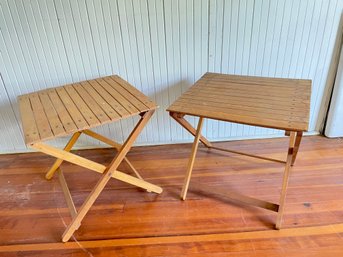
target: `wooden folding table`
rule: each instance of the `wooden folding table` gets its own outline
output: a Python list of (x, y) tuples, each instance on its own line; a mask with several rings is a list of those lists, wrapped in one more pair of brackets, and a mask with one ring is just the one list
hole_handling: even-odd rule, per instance
[[(67, 242), (80, 225), (81, 222), (109, 180), (113, 178), (156, 193), (162, 193), (161, 188), (143, 180), (126, 156), (135, 140), (149, 120), (157, 107), (155, 103), (134, 87), (118, 76), (110, 76), (48, 89), (24, 95), (18, 97), (25, 141), (28, 146), (46, 154), (56, 157), (57, 159), (46, 175), (46, 179), (51, 179), (55, 172), (58, 171), (60, 182), (73, 220), (66, 229), (62, 237), (63, 242)], [(77, 212), (63, 174), (59, 167), (64, 160), (102, 174), (99, 180), (81, 207)], [(112, 146), (118, 151), (110, 164), (105, 166), (69, 152), (82, 133)], [(123, 145), (94, 132), (88, 129), (129, 117), (140, 114), (140, 119)], [(73, 135), (63, 150), (47, 145), (43, 141), (66, 135)], [(124, 160), (138, 177), (130, 176), (116, 169)]]
[[(239, 154), (262, 159), (284, 163), (285, 166), (279, 204), (272, 203), (260, 200), (235, 193), (226, 194), (233, 199), (277, 212), (276, 229), (281, 228), (282, 217), (284, 210), (285, 199), (290, 171), (290, 167), (294, 164), (302, 137), (303, 131), (307, 131), (308, 125), (310, 105), (311, 85), (311, 81), (307, 80), (274, 78), (269, 78), (229, 75), (213, 73), (207, 73), (202, 77), (167, 109), (175, 120), (195, 137), (187, 169), (184, 183), (181, 194), (181, 198), (185, 200), (188, 189), (199, 141), (203, 143), (207, 148)], [(279, 160), (231, 150), (214, 146), (201, 134), (202, 127), (204, 118), (212, 119), (270, 128), (285, 130), (286, 135), (290, 135), (290, 139), (286, 161)], [(185, 115), (189, 115), (199, 117), (198, 125), (196, 130), (184, 117)]]

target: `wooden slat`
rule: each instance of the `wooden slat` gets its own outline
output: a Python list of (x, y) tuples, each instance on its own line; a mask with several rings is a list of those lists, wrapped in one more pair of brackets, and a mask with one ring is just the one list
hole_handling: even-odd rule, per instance
[(193, 100), (189, 102), (186, 101), (182, 102), (178, 102), (177, 104), (173, 105), (174, 107), (178, 106), (179, 108), (183, 108), (186, 112), (189, 108), (189, 104), (193, 107), (191, 108), (196, 108), (200, 111), (212, 111), (215, 116), (217, 111), (218, 112), (224, 113), (228, 115), (241, 115), (245, 117), (267, 118), (276, 122), (279, 121), (297, 121), (306, 123), (306, 118), (293, 116), (292, 114), (296, 114), (296, 112), (292, 112), (288, 115), (280, 115), (269, 113), (264, 113), (256, 111), (249, 111), (236, 108), (230, 108), (226, 106), (224, 105), (226, 104), (220, 105), (216, 105), (214, 106), (210, 104), (199, 101)]
[[(272, 86), (278, 88), (278, 87), (283, 88), (294, 88), (294, 87), (303, 89), (307, 89), (311, 84), (311, 80), (292, 79), (282, 78), (264, 77), (244, 76), (232, 75), (220, 74), (216, 74), (212, 78), (206, 77), (206, 75), (199, 80), (198, 81), (213, 83), (230, 83), (250, 86), (254, 85), (259, 86)], [(224, 75), (226, 78), (220, 78), (219, 75)]]
[(303, 80), (272, 78), (266, 78), (207, 73), (170, 106), (167, 111), (175, 113), (187, 114), (226, 121), (279, 129), (294, 130), (306, 130), (308, 126), (311, 85), (310, 80)]
[(93, 80), (87, 82), (91, 83), (90, 84), (97, 92), (107, 103), (111, 105), (111, 106), (122, 118), (125, 117), (129, 116), (130, 114), (122, 105), (105, 90), (100, 84)]
[(99, 121), (103, 123), (106, 122), (110, 121), (111, 119), (101, 108), (99, 105), (92, 97), (81, 85), (77, 83), (72, 85), (79, 94), (83, 100), (88, 106), (96, 116)]
[(41, 138), (46, 138), (46, 139), (54, 137), (48, 119), (46, 115), (43, 107), (39, 98), (38, 94), (30, 94), (29, 97), (31, 104), (37, 127)]
[(120, 77), (116, 75), (112, 76), (111, 77), (111, 78), (127, 90), (138, 99), (148, 107), (151, 109), (156, 109), (157, 107), (157, 105), (141, 92), (133, 86), (128, 83), (128, 82), (124, 80)]
[(116, 120), (120, 119), (121, 116), (117, 113), (105, 99), (99, 95), (99, 94), (93, 87), (90, 83), (86, 81), (87, 82), (81, 82), (80, 84), (98, 104), (111, 120)]
[[(245, 111), (235, 110), (228, 110), (220, 107), (206, 106), (202, 104), (197, 104), (193, 102), (191, 107), (186, 103), (178, 103), (173, 105), (173, 109), (178, 109), (178, 112), (181, 113), (187, 114), (199, 112), (199, 116), (206, 117), (214, 119), (218, 118), (219, 120), (223, 120), (223, 117), (229, 121), (236, 122), (241, 118), (243, 123), (249, 122), (249, 119), (258, 121), (260, 120), (259, 124), (263, 127), (263, 120), (271, 124), (268, 125), (273, 125), (277, 126), (277, 123), (283, 124), (294, 125), (298, 124), (302, 126), (307, 123), (305, 119), (297, 119), (297, 117), (288, 117), (287, 119), (282, 117), (267, 115), (262, 115), (255, 113)], [(208, 116), (204, 115), (207, 112)]]
[(66, 132), (66, 134), (68, 133), (75, 132), (77, 129), (77, 127), (60, 98), (54, 88), (49, 90), (47, 90), (47, 92), (56, 111), (61, 121)]
[(209, 73), (205, 73), (201, 79), (209, 79), (215, 81), (238, 81), (244, 83), (257, 83), (277, 85), (283, 86), (284, 85), (293, 85), (295, 84), (300, 85), (304, 85), (306, 88), (310, 83), (311, 85), (311, 80), (301, 79), (279, 78), (268, 77), (250, 76), (233, 75), (216, 73), (212, 73), (208, 72)]
[(47, 92), (48, 91), (44, 91), (44, 92), (39, 93), (39, 96), (42, 104), (44, 108), (46, 114), (48, 118), (50, 125), (51, 128), (55, 136), (63, 135), (66, 134), (66, 131), (65, 131), (63, 126), (53, 105), (51, 101)]
[[(207, 97), (207, 101), (205, 101), (205, 95), (201, 95), (193, 96), (187, 94), (183, 94), (178, 100), (178, 102), (184, 102), (190, 99), (192, 100), (199, 101), (207, 102), (213, 105), (217, 104), (219, 105), (224, 104), (228, 104), (235, 108), (244, 108), (248, 109), (255, 108), (255, 110), (260, 111), (278, 113), (283, 113), (287, 112), (301, 109), (308, 108), (308, 104), (299, 105), (301, 104), (289, 104), (279, 105), (275, 102), (268, 102), (264, 103), (263, 101), (247, 101), (243, 103), (237, 99), (232, 98), (228, 99), (227, 98), (218, 96), (219, 97)], [(304, 112), (298, 113), (297, 116), (302, 117), (308, 117), (308, 113)]]
[(310, 84), (306, 85), (302, 84), (295, 83), (297, 82), (291, 83), (280, 83), (270, 82), (266, 80), (265, 82), (251, 81), (247, 81), (241, 80), (243, 81), (235, 80), (224, 80), (208, 79), (204, 79), (196, 82), (196, 85), (209, 85), (215, 87), (237, 87), (245, 89), (249, 88), (254, 89), (260, 88), (265, 89), (272, 89), (279, 90), (285, 92), (291, 92), (296, 89), (302, 91), (308, 91)]
[(281, 97), (286, 97), (290, 95), (297, 93), (300, 98), (304, 98), (304, 97), (308, 98), (310, 96), (310, 92), (308, 90), (297, 87), (280, 87), (260, 85), (242, 84), (227, 82), (221, 83), (216, 81), (207, 83), (208, 82), (199, 81), (194, 89), (200, 88), (204, 89), (204, 88), (208, 89), (213, 90), (227, 91), (236, 90), (240, 92), (248, 92), (248, 93), (252, 92), (261, 95), (273, 95), (277, 94)]
[(19, 98), (18, 96), (19, 106), (20, 110), (24, 136), (26, 145), (27, 144), (31, 144), (32, 143), (40, 140), (38, 129), (36, 125), (34, 116), (28, 96), (20, 96)]
[(89, 127), (88, 123), (86, 121), (74, 103), (64, 88), (65, 87), (59, 87), (61, 88), (56, 88), (56, 91), (68, 111), (74, 122), (79, 129), (84, 129)]
[(257, 84), (268, 85), (274, 85), (282, 87), (285, 85), (293, 87), (298, 86), (305, 87), (309, 86), (310, 83), (311, 85), (311, 80), (305, 79), (300, 79), (282, 78), (268, 77), (252, 76), (238, 75), (226, 74), (216, 73), (212, 73), (210, 77), (208, 74), (210, 73), (206, 73), (201, 79), (201, 80), (206, 81), (206, 80), (224, 82), (222, 81), (231, 82), (249, 84), (253, 85), (251, 84), (259, 85)]
[(124, 97), (108, 83), (103, 79), (102, 80), (101, 78), (96, 80), (106, 91), (122, 105), (130, 114), (134, 114), (138, 112), (140, 112), (129, 100)]
[(296, 108), (306, 107), (310, 104), (306, 103), (297, 103), (291, 102), (291, 103), (276, 101), (278, 100), (271, 100), (265, 101), (262, 99), (250, 98), (246, 97), (243, 104), (242, 102), (240, 97), (239, 97), (217, 94), (213, 92), (209, 94), (209, 93), (204, 92), (200, 91), (195, 95), (190, 92), (186, 92), (178, 99), (182, 99), (184, 97), (195, 97), (205, 99), (209, 99), (210, 101), (217, 100), (220, 102), (238, 103), (242, 105), (242, 104), (249, 106), (259, 106), (268, 108), (284, 110), (289, 108), (290, 106)]
[(248, 91), (244, 92), (240, 92), (240, 90), (233, 90), (217, 89), (215, 90), (204, 87), (206, 86), (200, 87), (198, 86), (193, 88), (188, 92), (191, 94), (196, 94), (200, 91), (210, 94), (219, 94), (225, 96), (233, 96), (238, 97), (243, 100), (247, 98), (258, 99), (262, 99), (267, 101), (272, 100), (288, 103), (292, 102), (299, 103), (308, 103), (309, 101), (309, 97), (301, 97), (303, 98), (298, 97), (295, 93), (291, 95), (287, 98), (286, 97), (282, 97), (278, 94), (271, 94), (267, 95), (257, 94), (253, 92)]
[(254, 117), (250, 116), (245, 116), (234, 114), (229, 114), (221, 111), (223, 110), (221, 109), (201, 110), (198, 108), (202, 106), (194, 106), (191, 108), (185, 105), (180, 105), (174, 104), (168, 108), (168, 111), (176, 112), (186, 114), (214, 119), (225, 121), (228, 121), (250, 125), (261, 126), (271, 128), (286, 130), (294, 130), (301, 131), (307, 130), (308, 126), (308, 122), (300, 122), (288, 121), (277, 120), (279, 121), (268, 119), (267, 117), (263, 118)]
[(104, 77), (104, 80), (110, 85), (118, 92), (129, 101), (141, 112), (143, 112), (149, 110), (149, 108), (133, 95), (130, 93), (118, 83), (113, 79), (110, 77)]
[(24, 95), (18, 98), (20, 104), (22, 102), (21, 111), (23, 115), (25, 142), (28, 144), (70, 134), (97, 126), (148, 111), (150, 102), (154, 110), (157, 106), (145, 96), (130, 85), (128, 90), (126, 86), (122, 86), (123, 82), (118, 83), (110, 77), (106, 77), (106, 81), (102, 78), (96, 79), (43, 90)]
[(273, 109), (255, 106), (248, 106), (241, 103), (239, 104), (233, 104), (230, 102), (218, 101), (220, 100), (219, 98), (217, 102), (213, 97), (210, 102), (209, 99), (205, 102), (204, 103), (203, 99), (196, 96), (195, 97), (187, 96), (183, 96), (179, 101), (179, 103), (185, 103), (189, 102), (190, 104), (194, 103), (203, 104), (205, 108), (207, 105), (211, 106), (216, 105), (214, 106), (226, 108), (229, 113), (231, 109), (233, 110), (237, 110), (237, 109), (251, 112), (258, 115), (271, 115), (288, 117), (290, 115), (294, 115), (291, 117), (296, 117), (300, 119), (306, 119), (307, 121), (307, 115), (304, 113), (295, 112), (295, 108), (290, 106), (288, 109), (281, 110), (277, 109)]
[(213, 102), (208, 102), (202, 101), (198, 99), (182, 99), (177, 103), (173, 106), (179, 105), (183, 105), (187, 109), (190, 105), (192, 109), (193, 108), (197, 108), (209, 110), (218, 111), (224, 112), (228, 114), (232, 113), (233, 114), (240, 114), (248, 116), (259, 117), (263, 117), (267, 116), (272, 119), (279, 120), (292, 120), (307, 121), (307, 116), (300, 116), (305, 114), (299, 113), (293, 109), (288, 112), (284, 111), (284, 113), (277, 112), (272, 110), (272, 111), (255, 109), (244, 106), (244, 108), (236, 105), (232, 105), (224, 103), (216, 103), (214, 106)]
[(74, 85), (68, 85), (64, 87), (66, 91), (75, 104), (79, 111), (85, 119), (89, 125), (89, 126), (93, 126), (100, 125), (100, 122), (96, 116), (77, 92), (73, 86)]

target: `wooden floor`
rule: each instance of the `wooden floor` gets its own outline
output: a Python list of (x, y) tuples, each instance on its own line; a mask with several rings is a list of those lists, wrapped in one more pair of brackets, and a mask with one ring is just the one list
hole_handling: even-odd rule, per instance
[[(57, 177), (47, 182), (43, 175), (55, 159), (39, 153), (4, 155), (0, 156), (0, 256), (147, 256), (151, 257), (164, 256), (212, 256), (216, 257), (229, 256), (343, 256), (343, 140), (313, 136), (304, 137), (296, 163), (292, 171), (288, 192), (283, 231), (273, 230), (276, 214), (266, 210), (246, 206), (229, 200), (221, 194), (226, 190), (242, 193), (265, 200), (277, 202), (281, 185), (282, 164), (200, 148), (186, 201), (181, 201), (179, 197), (191, 144), (144, 147), (136, 147), (129, 153), (128, 157), (146, 180), (163, 187), (164, 191), (161, 195), (150, 193), (117, 181), (111, 181), (107, 186), (83, 221), (82, 225), (70, 242), (64, 244), (59, 242), (65, 227), (71, 220)], [(99, 178), (100, 174), (66, 163), (61, 166), (77, 206), (81, 204)], [(233, 149), (276, 158), (286, 158), (287, 138), (279, 139), (239, 141), (215, 144)], [(91, 150), (76, 151), (76, 153), (96, 161), (107, 164), (112, 159), (114, 152), (111, 148)], [(122, 170), (129, 170), (123, 165)]]

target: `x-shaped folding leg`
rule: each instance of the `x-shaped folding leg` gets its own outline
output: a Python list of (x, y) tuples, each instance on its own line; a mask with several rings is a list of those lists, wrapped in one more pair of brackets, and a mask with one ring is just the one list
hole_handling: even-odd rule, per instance
[[(120, 149), (121, 145), (112, 140), (109, 139), (97, 133), (90, 130), (82, 130), (84, 131), (77, 132), (73, 134), (73, 135), (67, 144), (64, 149), (64, 151), (69, 152), (78, 139), (82, 133), (99, 140), (109, 145), (114, 147), (117, 151)], [(63, 159), (57, 159), (55, 162), (46, 174), (46, 179), (50, 180), (63, 162)], [(128, 159), (129, 158), (125, 157), (124, 160), (130, 168), (135, 174), (138, 178), (143, 179), (141, 176)]]
[[(62, 172), (59, 170), (59, 175), (62, 186), (72, 217), (72, 221), (66, 229), (62, 237), (62, 241), (65, 242), (69, 240), (72, 235), (78, 228), (81, 222), (91, 207), (110, 179), (111, 177), (119, 180), (156, 193), (162, 193), (162, 188), (142, 180), (139, 174), (134, 170), (138, 178), (126, 174), (117, 170), (120, 163), (124, 160), (132, 145), (152, 115), (154, 111), (151, 110), (141, 114), (141, 118), (123, 145), (121, 146), (113, 141), (91, 131), (87, 130), (84, 133), (114, 146), (118, 151), (112, 162), (107, 167), (101, 164), (92, 161), (69, 152), (81, 133), (79, 132), (75, 133), (63, 150), (41, 143), (35, 143), (30, 146), (42, 152), (57, 158), (57, 160), (48, 172), (46, 176), (48, 179), (52, 177), (55, 172), (63, 161), (67, 161), (72, 163), (92, 170), (103, 174), (100, 179), (77, 213), (72, 200)], [(126, 159), (126, 162), (133, 168), (132, 164)]]
[[(281, 228), (282, 218), (284, 210), (285, 200), (291, 167), (295, 162), (302, 137), (302, 131), (286, 131), (286, 135), (290, 135), (288, 150), (286, 161), (277, 160), (271, 158), (254, 155), (213, 146), (201, 133), (203, 122), (203, 117), (199, 118), (198, 124), (196, 129), (184, 119), (184, 114), (170, 112), (170, 116), (173, 118), (182, 126), (193, 135), (195, 136), (188, 164), (183, 186), (181, 193), (181, 198), (185, 201), (187, 193), (198, 147), (199, 141), (203, 143), (208, 148), (247, 156), (272, 161), (286, 164), (283, 177), (283, 181), (281, 190), (279, 204), (272, 203), (265, 201), (245, 196), (237, 193), (229, 192), (220, 193), (230, 198), (250, 205), (254, 205), (259, 207), (277, 212), (277, 218), (275, 227), (279, 229)], [(201, 185), (202, 189), (206, 188), (206, 185)]]

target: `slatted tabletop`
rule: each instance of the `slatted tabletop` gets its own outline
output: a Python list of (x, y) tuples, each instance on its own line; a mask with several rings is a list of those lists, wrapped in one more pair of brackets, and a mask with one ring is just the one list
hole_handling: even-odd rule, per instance
[(270, 78), (230, 75), (211, 73), (207, 73), (201, 78), (194, 85), (172, 104), (167, 110), (172, 112), (202, 117), (245, 124), (286, 130), (299, 131), (307, 131), (308, 127), (310, 107), (311, 85), (311, 81), (309, 80), (274, 78)]
[(141, 92), (124, 80), (118, 76), (114, 75), (53, 88), (19, 96), (18, 98), (22, 122), (25, 141), (26, 145), (58, 137), (68, 135), (73, 133), (132, 116), (149, 110), (156, 109), (157, 105)]

